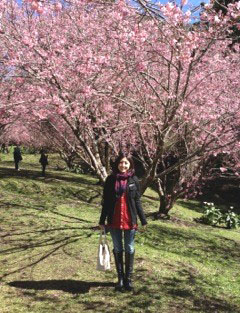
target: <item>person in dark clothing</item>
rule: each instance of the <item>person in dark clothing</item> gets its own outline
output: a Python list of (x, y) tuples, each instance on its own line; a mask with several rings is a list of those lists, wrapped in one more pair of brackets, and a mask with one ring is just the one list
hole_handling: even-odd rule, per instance
[(42, 176), (45, 176), (45, 171), (46, 167), (48, 164), (48, 155), (45, 154), (44, 150), (41, 150), (41, 155), (39, 161), (41, 163), (42, 167)]
[(22, 159), (21, 151), (20, 150), (19, 146), (18, 146), (14, 148), (13, 157), (14, 155), (15, 169), (18, 170), (19, 170), (19, 163)]
[[(124, 154), (120, 154), (117, 159), (111, 175), (107, 177), (104, 187), (103, 194), (102, 209), (98, 227), (103, 231), (105, 227), (109, 229), (112, 238), (114, 250), (113, 251), (118, 278), (118, 282), (115, 288), (116, 290), (121, 291), (125, 288), (128, 292), (133, 289), (132, 278), (135, 250), (134, 243), (135, 234), (138, 226), (137, 223), (137, 218), (138, 216), (144, 229), (147, 223), (142, 207), (140, 199), (140, 190), (138, 178), (134, 175), (134, 164), (132, 159)], [(124, 272), (123, 256), (123, 252), (125, 249), (125, 270)], [(105, 225), (105, 221), (107, 218), (107, 225)], [(123, 247), (123, 237), (124, 239), (124, 250)]]

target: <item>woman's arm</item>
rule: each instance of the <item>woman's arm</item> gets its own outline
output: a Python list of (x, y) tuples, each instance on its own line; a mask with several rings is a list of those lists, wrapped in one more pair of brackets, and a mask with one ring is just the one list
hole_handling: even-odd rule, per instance
[(109, 186), (111, 182), (111, 176), (108, 176), (104, 184), (102, 200), (102, 208), (100, 217), (99, 221), (99, 225), (105, 225), (105, 221), (108, 213), (108, 209), (107, 200), (109, 196)]
[(137, 213), (141, 222), (142, 226), (147, 225), (147, 221), (142, 207), (141, 201), (140, 197), (141, 199), (140, 186), (139, 181), (137, 177), (138, 176), (134, 176), (134, 180), (136, 184), (137, 189), (136, 192), (135, 201), (136, 205)]

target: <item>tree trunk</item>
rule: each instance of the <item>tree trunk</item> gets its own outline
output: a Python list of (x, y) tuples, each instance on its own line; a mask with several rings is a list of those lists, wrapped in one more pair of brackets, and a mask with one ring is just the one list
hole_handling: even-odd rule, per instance
[(169, 218), (169, 212), (173, 206), (173, 201), (171, 199), (170, 195), (164, 196), (166, 195), (162, 195), (161, 197), (160, 195), (160, 203), (159, 210), (157, 214), (158, 217), (161, 218)]
[(157, 190), (159, 197), (160, 202), (159, 209), (159, 210), (155, 215), (156, 218), (165, 219), (169, 219), (169, 212), (173, 206), (175, 202), (176, 198), (173, 194), (167, 193), (166, 192), (164, 187), (164, 190), (160, 179), (157, 179)]

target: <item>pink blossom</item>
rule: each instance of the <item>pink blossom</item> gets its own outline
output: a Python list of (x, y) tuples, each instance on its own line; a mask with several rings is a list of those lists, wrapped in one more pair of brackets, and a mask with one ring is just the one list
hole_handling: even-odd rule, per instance
[(58, 1), (55, 5), (55, 10), (57, 11), (61, 11), (62, 9), (62, 4), (59, 2)]
[(220, 167), (220, 171), (222, 172), (226, 172), (228, 170), (226, 168), (222, 167)]
[[(233, 5), (229, 8), (229, 15), (224, 19), (210, 10), (211, 6), (207, 7), (204, 13), (206, 22), (200, 21), (199, 27), (185, 27), (189, 23), (190, 11), (186, 12), (173, 3), (158, 6), (167, 22), (163, 23), (149, 16), (139, 22), (139, 13), (123, 1), (106, 5), (100, 2), (72, 1), (66, 10), (62, 10), (61, 3), (48, 1), (40, 2), (27, 0), (30, 5), (11, 7), (8, 0), (5, 5), (6, 15), (1, 18), (1, 28), (5, 31), (1, 36), (0, 59), (4, 61), (4, 69), (14, 68), (12, 75), (24, 77), (22, 82), (16, 79), (2, 81), (0, 87), (0, 104), (6, 109), (0, 118), (0, 122), (15, 123), (21, 116), (21, 122), (26, 125), (32, 119), (40, 128), (45, 118), (59, 134), (64, 134), (63, 138), (55, 134), (58, 139), (56, 144), (64, 151), (67, 139), (70, 146), (74, 143), (79, 146), (79, 156), (92, 161), (95, 155), (100, 155), (104, 144), (107, 142), (113, 154), (119, 151), (120, 144), (131, 149), (144, 148), (145, 152), (142, 156), (146, 164), (146, 171), (155, 172), (151, 167), (155, 160), (161, 160), (173, 149), (182, 161), (180, 179), (175, 189), (177, 197), (179, 191), (186, 188), (179, 183), (184, 178), (190, 192), (198, 179), (197, 168), (200, 164), (201, 157), (208, 157), (211, 150), (219, 154), (224, 149), (232, 152), (238, 149), (235, 130), (239, 128), (239, 96), (240, 67), (239, 54), (227, 49), (231, 40), (226, 32), (238, 14), (237, 4)], [(39, 14), (46, 8), (46, 13), (39, 18), (38, 14), (25, 14), (29, 7)], [(95, 160), (90, 166), (102, 177)], [(48, 142), (55, 142), (54, 135)], [(235, 45), (235, 51), (239, 51), (239, 46)], [(9, 16), (18, 16), (10, 20)]]
[(33, 10), (37, 10), (38, 8), (39, 7), (37, 2), (36, 1), (32, 1), (31, 4), (31, 9)]
[(188, 0), (181, 0), (181, 5), (184, 6), (188, 3)]

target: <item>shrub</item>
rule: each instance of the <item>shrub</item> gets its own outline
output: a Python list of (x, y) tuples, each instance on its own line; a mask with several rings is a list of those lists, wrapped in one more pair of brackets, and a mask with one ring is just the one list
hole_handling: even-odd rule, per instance
[(222, 221), (223, 216), (220, 210), (220, 209), (215, 207), (214, 203), (207, 203), (205, 202), (204, 204), (205, 210), (202, 217), (200, 218), (200, 222), (204, 223), (205, 224), (214, 226), (221, 223)]
[(233, 207), (229, 207), (231, 208), (225, 213), (222, 213), (220, 209), (215, 206), (214, 203), (210, 203), (204, 202), (204, 207), (205, 209), (203, 215), (197, 220), (200, 222), (205, 224), (214, 226), (219, 225), (225, 225), (227, 229), (237, 228), (240, 224), (240, 216), (233, 212)]
[(223, 220), (226, 225), (227, 228), (229, 229), (233, 228), (237, 228), (239, 226), (240, 222), (240, 216), (239, 216), (231, 210), (234, 208), (230, 208), (230, 210), (224, 214), (223, 215)]

